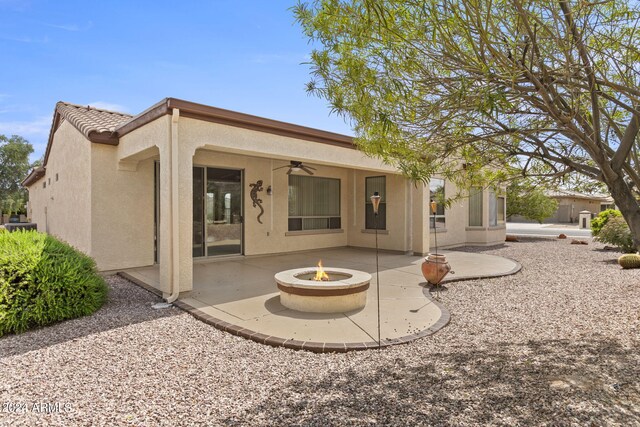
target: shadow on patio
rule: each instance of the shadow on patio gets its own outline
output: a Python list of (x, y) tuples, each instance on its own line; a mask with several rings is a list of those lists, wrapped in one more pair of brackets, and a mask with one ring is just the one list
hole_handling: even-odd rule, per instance
[[(327, 249), (259, 257), (243, 257), (205, 262), (195, 262), (193, 268), (193, 291), (179, 300), (178, 304), (196, 316), (219, 328), (263, 343), (309, 349), (315, 351), (338, 351), (346, 349), (362, 349), (377, 345), (377, 302), (375, 252), (367, 249), (343, 248)], [(379, 253), (381, 329), (382, 345), (398, 344), (428, 335), (443, 327), (448, 321), (449, 315), (445, 308), (429, 297), (421, 270), (422, 257), (387, 253)], [(315, 266), (320, 258), (326, 268), (348, 268), (367, 272), (373, 275), (365, 309), (348, 312), (328, 314), (318, 313), (301, 313), (282, 306), (274, 279), (276, 272), (290, 269)], [(454, 251), (444, 251), (455, 273), (450, 274), (450, 280), (462, 280), (466, 278), (491, 277), (514, 273), (520, 270), (520, 264), (502, 257)], [(158, 266), (126, 271), (130, 277), (155, 287), (159, 285)]]

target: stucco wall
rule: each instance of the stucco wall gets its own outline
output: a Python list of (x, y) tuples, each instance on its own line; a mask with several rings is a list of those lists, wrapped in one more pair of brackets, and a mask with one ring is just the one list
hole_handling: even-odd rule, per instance
[(209, 148), (216, 151), (260, 157), (267, 157), (287, 161), (296, 160), (331, 166), (340, 165), (344, 167), (388, 173), (394, 173), (395, 169), (377, 159), (369, 157), (357, 150), (353, 149), (278, 135), (188, 118), (180, 118), (179, 130), (181, 147), (187, 147), (194, 150), (198, 148)]
[[(197, 150), (194, 159), (194, 165), (239, 169), (244, 171), (243, 195), (244, 199), (244, 255), (255, 255), (322, 248), (342, 246), (346, 246), (348, 233), (345, 227), (348, 214), (348, 169), (323, 166), (310, 163), (306, 164), (317, 168), (313, 176), (336, 178), (341, 179), (341, 215), (343, 232), (333, 233), (316, 232), (311, 234), (293, 234), (288, 232), (288, 177), (285, 168), (274, 171), (272, 170), (289, 163), (284, 161), (224, 153), (207, 150)], [(256, 220), (260, 210), (252, 205), (249, 184), (255, 183), (262, 179), (264, 190), (258, 194), (263, 202), (264, 213), (261, 219), (262, 225)], [(271, 186), (273, 192), (271, 196), (266, 194), (266, 189)]]
[[(432, 228), (430, 231), (430, 246), (435, 252), (436, 240), (438, 248), (445, 247), (452, 247), (465, 244), (467, 239), (466, 226), (468, 223), (468, 199), (463, 198), (455, 202), (449, 207), (445, 207), (445, 227), (437, 230), (437, 237)], [(457, 186), (453, 182), (445, 181), (445, 198), (453, 198), (458, 192)], [(431, 212), (426, 206), (427, 214), (431, 216)]]
[(387, 250), (400, 251), (410, 251), (409, 240), (407, 235), (409, 228), (407, 214), (410, 204), (408, 181), (400, 175), (394, 174), (384, 174), (373, 172), (352, 170), (349, 175), (349, 200), (348, 235), (348, 246), (375, 248), (375, 230), (365, 230), (365, 212), (366, 200), (369, 195), (365, 195), (365, 177), (386, 176), (386, 200), (382, 201), (386, 203), (386, 230), (379, 230), (378, 237), (379, 248)]
[[(463, 196), (456, 199), (449, 207), (445, 207), (445, 228), (439, 228), (436, 233), (430, 228), (429, 235), (429, 246), (435, 253), (436, 239), (438, 248), (452, 248), (469, 244), (474, 245), (489, 245), (504, 242), (506, 234), (506, 227), (504, 223), (489, 227), (489, 190), (483, 190), (483, 226), (469, 227), (469, 201), (466, 190), (461, 190), (452, 182), (445, 179), (445, 198), (455, 198), (459, 191)], [(425, 215), (432, 216), (429, 207), (425, 206)], [(436, 175), (435, 178), (442, 178)]]
[[(55, 132), (46, 168), (46, 175), (29, 187), (30, 209), (29, 216), (38, 226), (38, 230), (54, 235), (67, 242), (87, 254), (91, 254), (91, 213), (91, 143), (67, 121), (63, 121)], [(42, 187), (46, 182), (46, 188)]]
[(92, 224), (92, 248), (91, 255), (97, 260), (99, 270), (108, 270), (143, 266), (154, 264), (154, 159), (148, 159), (138, 163), (136, 170), (118, 170), (117, 147), (92, 143), (92, 184), (91, 188)]
[[(558, 209), (551, 219), (555, 222), (570, 222), (577, 223), (580, 211), (587, 210), (597, 215), (600, 211), (601, 201), (596, 201), (584, 199), (565, 197), (567, 198), (555, 198), (558, 202)], [(561, 211), (563, 215), (560, 215)]]
[[(465, 208), (466, 216), (465, 224), (467, 233), (466, 241), (468, 245), (492, 245), (502, 243), (505, 241), (506, 233), (506, 223), (500, 223), (495, 226), (489, 226), (489, 192), (486, 188), (483, 192), (483, 217), (482, 226), (478, 226), (468, 227), (468, 221), (469, 217), (467, 208)], [(468, 207), (468, 198), (466, 206)]]
[(118, 269), (150, 265), (154, 264), (154, 237), (155, 233), (154, 210), (154, 161), (159, 159), (159, 146), (167, 146), (170, 122), (169, 116), (163, 116), (121, 137), (117, 147), (97, 144), (92, 144), (91, 160), (93, 177), (91, 202), (93, 209), (92, 223), (93, 237), (92, 254), (95, 258), (101, 270)]

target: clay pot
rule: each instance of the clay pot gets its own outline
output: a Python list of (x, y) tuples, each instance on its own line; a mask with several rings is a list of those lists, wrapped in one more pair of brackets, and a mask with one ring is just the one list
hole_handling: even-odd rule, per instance
[(436, 254), (429, 253), (421, 267), (422, 269), (422, 273), (429, 284), (438, 285), (449, 272), (451, 268), (446, 259), (446, 255)]

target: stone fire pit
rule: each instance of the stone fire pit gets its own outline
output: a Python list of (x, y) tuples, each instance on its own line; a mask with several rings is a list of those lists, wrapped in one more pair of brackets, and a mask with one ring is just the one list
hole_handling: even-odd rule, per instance
[(328, 268), (324, 271), (328, 277), (319, 281), (313, 280), (321, 266), (288, 270), (280, 272), (275, 275), (275, 280), (280, 291), (280, 300), (283, 306), (298, 311), (320, 313), (338, 313), (362, 309), (366, 304), (367, 297), (366, 293), (371, 280), (371, 275), (365, 272), (355, 270), (339, 268)]

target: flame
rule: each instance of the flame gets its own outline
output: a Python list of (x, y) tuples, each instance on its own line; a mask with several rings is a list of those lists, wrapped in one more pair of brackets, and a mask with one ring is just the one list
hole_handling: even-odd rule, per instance
[(317, 266), (316, 274), (312, 280), (317, 281), (330, 281), (329, 277), (323, 268), (322, 262), (320, 259)]

